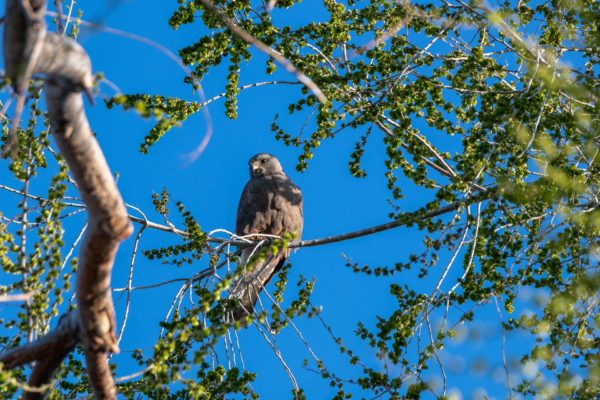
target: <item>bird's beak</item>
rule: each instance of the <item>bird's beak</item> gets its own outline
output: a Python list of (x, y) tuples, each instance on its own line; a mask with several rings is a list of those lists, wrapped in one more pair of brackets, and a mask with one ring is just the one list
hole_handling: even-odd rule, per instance
[(258, 168), (258, 163), (256, 162), (253, 163), (252, 164), (251, 162), (250, 167), (252, 171), (256, 171)]

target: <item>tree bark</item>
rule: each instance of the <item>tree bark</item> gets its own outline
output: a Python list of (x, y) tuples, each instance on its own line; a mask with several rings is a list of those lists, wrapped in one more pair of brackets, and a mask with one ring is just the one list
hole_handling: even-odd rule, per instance
[[(99, 399), (116, 399), (116, 393), (112, 376), (105, 354), (119, 352), (116, 337), (116, 321), (111, 292), (111, 273), (119, 243), (131, 234), (132, 227), (124, 204), (102, 152), (89, 126), (84, 110), (82, 92), (90, 93), (93, 82), (90, 60), (83, 48), (72, 40), (53, 33), (47, 33), (44, 18), (46, 3), (42, 0), (6, 0), (4, 40), (4, 58), (7, 74), (12, 80), (15, 91), (20, 95), (25, 90), (32, 73), (46, 74), (46, 99), (52, 132), (59, 148), (70, 168), (89, 213), (86, 237), (80, 250), (76, 289), (77, 295), (77, 311), (65, 316), (54, 331), (37, 341), (0, 355), (5, 368), (11, 368), (37, 360), (29, 382), (33, 387), (48, 383), (66, 355), (80, 342), (83, 347), (89, 376), (95, 397)], [(26, 391), (22, 397), (27, 399), (40, 398), (40, 393)]]

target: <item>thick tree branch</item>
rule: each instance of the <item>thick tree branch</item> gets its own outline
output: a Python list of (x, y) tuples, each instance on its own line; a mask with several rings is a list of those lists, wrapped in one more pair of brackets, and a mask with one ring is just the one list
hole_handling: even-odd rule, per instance
[(45, 0), (23, 0), (19, 1), (6, 1), (6, 21), (3, 39), (6, 76), (11, 79), (13, 89), (17, 95), (17, 99), (8, 138), (2, 152), (3, 157), (9, 155), (16, 156), (17, 146), (17, 136), (16, 131), (18, 127), (26, 98), (25, 93), (36, 64), (41, 53), (46, 32), (46, 26), (44, 20), (44, 14), (46, 6)]
[(71, 352), (79, 341), (80, 319), (77, 312), (73, 311), (61, 317), (57, 326), (52, 332), (36, 341), (5, 352), (0, 355), (0, 361), (5, 369), (12, 369), (27, 363), (36, 361), (27, 386), (23, 395), (23, 399), (31, 400), (43, 398), (42, 390), (30, 390), (33, 388), (37, 388), (49, 382), (61, 364), (63, 359)]
[[(76, 291), (78, 303), (77, 320), (77, 339), (83, 346), (90, 380), (96, 399), (116, 399), (116, 391), (105, 353), (118, 352), (115, 317), (111, 289), (111, 275), (114, 258), (120, 242), (131, 234), (132, 228), (126, 209), (109, 168), (85, 116), (81, 91), (90, 91), (93, 81), (90, 60), (82, 47), (75, 42), (62, 36), (46, 32), (44, 20), (29, 18), (27, 5), (43, 16), (46, 2), (7, 0), (7, 21), (4, 38), (6, 70), (11, 71), (14, 82), (28, 82), (30, 69), (23, 69), (23, 65), (33, 64), (31, 71), (46, 74), (46, 99), (50, 124), (56, 141), (72, 172), (89, 214), (87, 232), (80, 252)], [(22, 347), (9, 352), (13, 359), (2, 356), (7, 366), (16, 366), (34, 360), (39, 360), (30, 378), (30, 383), (36, 386), (47, 382), (76, 343), (75, 339), (65, 342), (68, 346), (58, 347), (49, 357), (44, 350), (44, 340), (51, 341), (58, 334), (56, 330), (27, 348)], [(40, 31), (44, 32), (43, 43), (38, 60), (30, 60), (31, 53), (20, 47), (27, 45), (28, 40), (14, 40), (14, 38), (29, 37)], [(8, 23), (13, 17), (17, 22)]]

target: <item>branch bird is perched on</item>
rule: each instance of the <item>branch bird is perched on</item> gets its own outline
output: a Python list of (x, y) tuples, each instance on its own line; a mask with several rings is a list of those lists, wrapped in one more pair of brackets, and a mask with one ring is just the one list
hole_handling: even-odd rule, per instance
[[(237, 235), (264, 234), (280, 236), (286, 233), (293, 233), (296, 241), (300, 240), (303, 226), (302, 195), (301, 191), (284, 173), (280, 163), (272, 154), (262, 153), (251, 158), (249, 162), (250, 172), (250, 178), (243, 190), (238, 207), (235, 231)], [(259, 294), (272, 277), (280, 270), (290, 253), (290, 249), (286, 249), (270, 255), (265, 260), (247, 268), (231, 285), (230, 294), (239, 301), (239, 305), (233, 310), (233, 317), (236, 321), (253, 312)], [(244, 268), (254, 248), (246, 248), (242, 250), (240, 265)]]

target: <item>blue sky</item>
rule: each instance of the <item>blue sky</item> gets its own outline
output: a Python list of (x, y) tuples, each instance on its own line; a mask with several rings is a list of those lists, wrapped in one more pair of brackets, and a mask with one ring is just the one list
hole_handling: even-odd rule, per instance
[[(247, 178), (247, 160), (256, 153), (269, 152), (277, 156), (290, 176), (303, 190), (305, 221), (303, 238), (310, 239), (342, 233), (387, 222), (391, 208), (386, 200), (391, 197), (386, 187), (384, 160), (385, 150), (381, 142), (381, 132), (373, 131), (364, 159), (368, 177), (362, 180), (351, 177), (347, 167), (349, 156), (363, 131), (346, 131), (334, 140), (323, 142), (307, 172), (300, 174), (294, 168), (299, 151), (274, 140), (270, 128), (275, 113), (293, 132), (298, 130), (304, 118), (288, 117), (287, 107), (301, 87), (284, 85), (250, 89), (239, 94), (239, 119), (230, 121), (223, 115), (223, 101), (217, 101), (209, 106), (214, 132), (208, 147), (194, 163), (187, 165), (183, 157), (198, 145), (206, 130), (206, 120), (200, 112), (169, 133), (145, 155), (137, 150), (153, 123), (131, 111), (107, 110), (99, 98), (95, 106), (87, 105), (88, 117), (112, 170), (119, 174), (119, 187), (126, 202), (140, 208), (158, 223), (162, 220), (152, 211), (151, 194), (166, 188), (174, 200), (182, 201), (206, 231), (219, 228), (233, 230), (238, 199)], [(289, 290), (299, 275), (317, 279), (312, 303), (323, 307), (322, 316), (338, 335), (371, 366), (381, 365), (373, 351), (353, 336), (353, 332), (359, 319), (372, 327), (376, 315), (388, 316), (396, 307), (389, 290), (389, 283), (408, 284), (418, 292), (431, 293), (448, 255), (443, 253), (438, 269), (433, 269), (428, 279), (419, 280), (415, 271), (387, 278), (376, 278), (353, 273), (345, 265), (344, 255), (359, 263), (372, 265), (391, 265), (423, 247), (422, 233), (415, 229), (401, 228), (353, 240), (314, 248), (304, 248), (293, 254)], [(104, 32), (83, 28), (79, 39), (90, 55), (96, 72), (101, 72), (125, 94), (144, 93), (174, 96), (193, 101), (200, 101), (183, 82), (184, 74), (176, 64), (154, 48), (133, 40)], [(506, 397), (502, 373), (498, 375), (501, 346), (497, 313), (494, 303), (482, 307), (476, 314), (483, 321), (442, 352), (442, 359), (448, 362), (448, 388), (458, 388), (466, 400), (483, 391), (498, 398)], [(83, 18), (142, 36), (162, 44), (174, 52), (198, 38), (203, 33), (198, 23), (173, 31), (166, 21), (177, 6), (177, 1), (82, 1)], [(159, 332), (158, 322), (164, 317), (180, 285), (174, 284), (160, 288), (134, 292), (127, 328), (121, 347), (124, 353), (113, 358), (118, 365), (118, 376), (133, 373), (139, 369), (129, 358), (130, 351), (139, 347), (149, 354)], [(289, 398), (291, 384), (272, 351), (254, 329), (239, 333), (246, 367), (259, 373), (254, 388), (266, 399)], [(287, 328), (276, 338), (283, 354), (310, 398), (327, 398), (334, 393), (316, 374), (302, 370), (302, 360), (309, 357), (307, 350), (292, 329)], [(296, 322), (312, 348), (328, 367), (343, 376), (355, 376), (318, 320), (302, 318)], [(204, 267), (205, 263), (177, 268), (150, 261), (138, 254), (133, 281), (135, 286), (155, 283), (176, 277), (188, 277)], [(113, 287), (122, 287), (126, 284), (133, 241), (132, 237), (121, 248), (114, 268)], [(224, 91), (225, 68), (217, 68), (204, 77), (203, 88), (207, 99)], [(258, 55), (243, 69), (240, 80), (241, 85), (264, 80), (264, 57)], [(175, 242), (176, 238), (169, 234), (147, 230), (140, 243), (140, 250)], [(407, 184), (406, 197), (399, 204), (402, 210), (415, 210), (423, 204), (424, 195)], [(75, 239), (85, 220), (83, 214), (65, 221), (67, 249)], [(0, 162), (0, 183), (19, 187), (6, 172), (6, 160)], [(509, 355), (517, 356), (522, 336), (510, 335)], [(446, 281), (449, 288), (462, 271), (458, 262)], [(13, 201), (2, 210), (7, 215), (18, 199), (1, 192), (0, 199)], [(294, 14), (299, 21), (313, 18), (306, 1), (303, 13)], [(119, 322), (123, 316), (124, 298), (115, 295)], [(471, 368), (476, 360), (488, 362), (488, 367), (480, 373)], [(112, 87), (102, 84), (101, 97), (116, 94)], [(277, 78), (294, 79), (284, 73), (278, 73)]]

